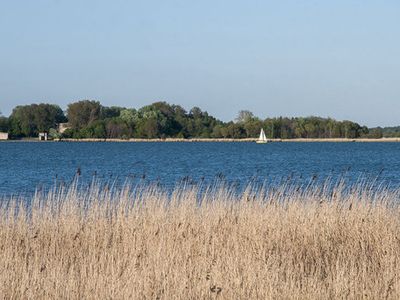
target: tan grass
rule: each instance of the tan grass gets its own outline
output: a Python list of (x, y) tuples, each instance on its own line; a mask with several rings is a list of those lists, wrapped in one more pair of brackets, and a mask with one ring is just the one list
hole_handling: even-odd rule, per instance
[(346, 193), (339, 187), (332, 192), (311, 188), (304, 192), (284, 187), (269, 193), (247, 191), (237, 196), (223, 188), (206, 193), (199, 199), (196, 188), (178, 189), (170, 196), (155, 188), (114, 191), (93, 187), (85, 192), (73, 186), (67, 190), (54, 191), (46, 195), (36, 195), (30, 208), (15, 200), (1, 202), (0, 215), (0, 296), (5, 299), (55, 299), (59, 298), (80, 299), (316, 299), (342, 298), (398, 299), (400, 295), (400, 209), (397, 203), (398, 194), (382, 190), (375, 193), (365, 187)]

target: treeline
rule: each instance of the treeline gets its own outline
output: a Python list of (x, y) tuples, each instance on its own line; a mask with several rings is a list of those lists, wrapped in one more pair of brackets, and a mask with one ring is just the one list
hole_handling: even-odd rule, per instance
[[(261, 128), (264, 128), (267, 137), (287, 139), (294, 138), (351, 138), (368, 137), (375, 138), (382, 137), (384, 132), (375, 128), (371, 130), (354, 122), (348, 121), (339, 121), (329, 118), (312, 117), (298, 118), (288, 118), (284, 117), (261, 119), (248, 111), (240, 111), (235, 121), (222, 122), (196, 106), (188, 111), (178, 105), (172, 105), (165, 102), (157, 102), (138, 109), (112, 106), (108, 107), (102, 105), (97, 101), (83, 100), (69, 104), (65, 113), (58, 105), (50, 104), (34, 104), (15, 107), (9, 117), (0, 116), (0, 131), (8, 132), (11, 138), (37, 137), (40, 132), (48, 132), (52, 138), (119, 138), (124, 139), (135, 138), (253, 138), (258, 136)], [(61, 133), (58, 129), (59, 123), (67, 123), (67, 129)]]
[(400, 138), (400, 126), (397, 126), (393, 127), (383, 127), (385, 128), (379, 127), (372, 128), (371, 127), (370, 132), (374, 132), (377, 136), (387, 137)]

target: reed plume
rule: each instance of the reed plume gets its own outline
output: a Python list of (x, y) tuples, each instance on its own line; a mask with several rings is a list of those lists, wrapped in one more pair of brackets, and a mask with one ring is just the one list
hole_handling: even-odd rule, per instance
[(349, 189), (339, 186), (332, 189), (310, 186), (305, 189), (298, 189), (287, 186), (269, 190), (254, 190), (250, 188), (238, 194), (229, 188), (217, 187), (206, 189), (180, 187), (169, 193), (156, 187), (114, 188), (107, 189), (95, 185), (86, 190), (73, 185), (68, 188), (55, 189), (47, 193), (38, 193), (30, 199), (2, 199), (0, 210), (0, 296), (5, 299), (48, 298), (93, 299), (216, 299), (312, 299), (349, 298), (398, 299), (400, 295), (400, 220), (399, 193), (385, 189), (373, 190), (364, 185)]

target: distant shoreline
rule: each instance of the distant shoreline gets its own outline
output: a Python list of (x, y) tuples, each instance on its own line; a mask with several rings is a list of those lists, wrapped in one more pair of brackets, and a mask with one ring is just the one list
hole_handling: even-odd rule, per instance
[[(65, 138), (67, 139), (55, 140), (50, 140), (46, 142), (134, 142), (191, 142), (253, 142), (257, 141), (257, 138), (247, 138), (239, 139), (227, 138), (223, 139), (219, 138), (197, 138), (183, 139), (177, 138), (155, 139), (142, 139), (138, 138), (128, 139), (103, 139), (91, 138), (79, 139)], [(400, 142), (400, 138), (383, 138), (377, 139), (369, 138), (371, 139), (365, 138), (347, 139), (345, 138), (298, 138), (294, 139), (269, 139), (268, 142)], [(12, 140), (5, 140), (2, 142), (44, 142), (34, 138), (28, 138), (30, 139)]]

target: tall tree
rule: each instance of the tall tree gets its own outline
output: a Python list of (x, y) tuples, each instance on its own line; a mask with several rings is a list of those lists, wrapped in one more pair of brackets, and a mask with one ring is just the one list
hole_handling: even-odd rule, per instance
[(10, 131), (13, 136), (21, 136), (30, 137), (37, 136), (39, 132), (48, 131), (52, 128), (56, 128), (57, 124), (67, 121), (62, 110), (58, 105), (48, 104), (40, 103), (42, 104), (34, 104), (22, 106), (18, 106), (14, 108), (12, 113), (10, 116)]
[(251, 112), (247, 110), (241, 110), (240, 112), (239, 110), (238, 116), (236, 118), (236, 122), (239, 123), (246, 123), (254, 119), (254, 114)]
[(8, 132), (10, 128), (8, 127), (10, 127), (9, 123), (9, 119), (6, 117), (0, 115), (0, 132)]
[(102, 115), (102, 110), (103, 108), (99, 101), (82, 100), (68, 105), (67, 114), (68, 122), (72, 128), (78, 130), (84, 127), (89, 125), (95, 121), (101, 119)]

